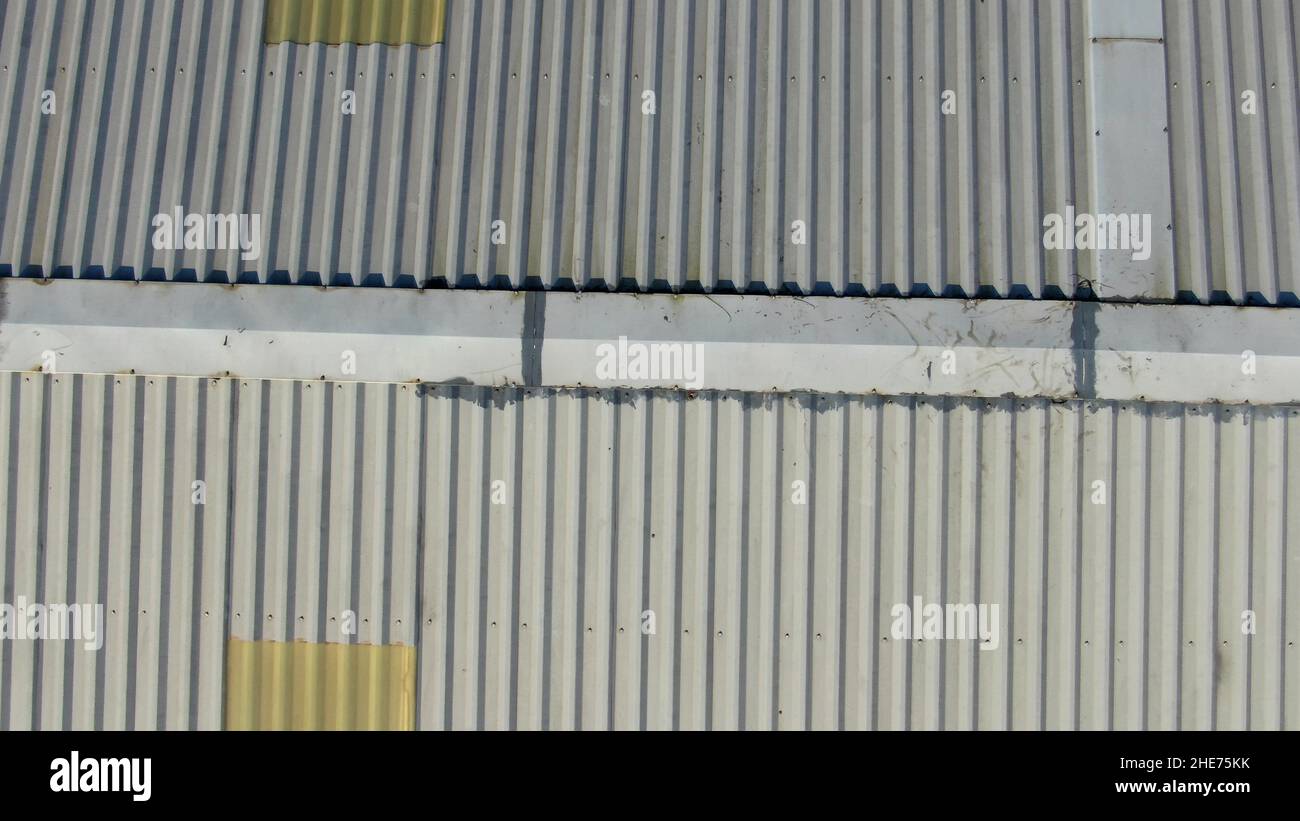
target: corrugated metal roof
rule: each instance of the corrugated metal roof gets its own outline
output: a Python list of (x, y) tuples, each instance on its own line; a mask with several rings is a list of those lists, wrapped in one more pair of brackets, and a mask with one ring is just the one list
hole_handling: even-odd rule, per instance
[[(385, 384), (8, 374), (0, 382), (0, 464), (7, 466), (0, 501), (0, 585), (5, 601), (102, 601), (108, 608), (107, 644), (100, 654), (56, 642), (0, 641), (0, 727), (220, 727), (227, 638), (418, 647), (417, 727), (733, 727), (1300, 728), (1300, 603), (1293, 580), (1300, 577), (1300, 408), (707, 393), (490, 389)], [(919, 595), (929, 602), (1000, 603), (1000, 646), (985, 652), (969, 641), (897, 641), (888, 634), (891, 607)], [(344, 635), (337, 619), (355, 609), (358, 634)], [(642, 611), (656, 611), (655, 635), (641, 635)], [(1257, 634), (1243, 635), (1241, 612), (1256, 611)], [(206, 504), (193, 505), (194, 479), (206, 481)], [(796, 504), (794, 482), (806, 482), (807, 504)]]
[(1300, 304), (1300, 146), (1300, 76), (1297, 72), (1300, 7), (1288, 0), (1250, 2), (1164, 2), (1178, 290), (1219, 301)]
[[(669, 288), (795, 288), (806, 291), (1060, 296), (1098, 279), (1091, 254), (1043, 252), (1042, 215), (1091, 208), (1097, 147), (1089, 137), (1089, 82), (1085, 6), (1060, 0), (965, 3), (826, 0), (804, 3), (449, 2), (445, 44), (433, 47), (262, 45), (262, 2), (147, 5), (131, 0), (104, 9), (79, 2), (9, 3), (0, 12), (0, 97), (9, 121), (0, 189), (14, 192), (0, 219), (0, 266), (49, 274), (239, 279), (295, 282)], [(1210, 298), (1213, 291), (1285, 301), (1298, 289), (1288, 238), (1298, 233), (1296, 127), (1295, 12), (1285, 0), (1201, 4), (1165, 3), (1178, 272), (1160, 275), (1142, 299)], [(193, 212), (256, 212), (264, 217), (262, 259), (243, 264), (237, 252), (154, 251), (149, 219), (178, 204)], [(1229, 82), (1261, 73), (1262, 113), (1248, 124), (1231, 116)], [(41, 90), (57, 90), (60, 115), (40, 115)], [(356, 115), (342, 115), (343, 92), (356, 92)], [(806, 223), (807, 245), (790, 241), (795, 220)], [(955, 114), (940, 113), (943, 91), (955, 91)], [(645, 91), (654, 91), (654, 115), (643, 114)], [(504, 244), (491, 243), (496, 220), (502, 221)]]
[(270, 45), (284, 42), (337, 44), (346, 43), (365, 44), (380, 43), (391, 45), (414, 44), (426, 47), (442, 41), (446, 0), (266, 0), (264, 41)]

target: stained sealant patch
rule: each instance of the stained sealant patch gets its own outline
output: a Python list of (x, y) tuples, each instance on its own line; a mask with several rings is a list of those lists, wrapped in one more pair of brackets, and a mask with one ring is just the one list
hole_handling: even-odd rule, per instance
[(523, 329), (521, 333), (522, 351), (522, 376), (524, 386), (543, 386), (541, 351), (545, 335), (545, 299), (546, 295), (544, 291), (527, 291), (525, 295), (525, 305)]
[(1071, 342), (1075, 367), (1074, 380), (1075, 396), (1080, 399), (1097, 399), (1096, 380), (1096, 347), (1098, 335), (1097, 316), (1100, 310), (1100, 304), (1093, 302), (1078, 301), (1072, 304)]
[(264, 22), (264, 43), (269, 44), (288, 42), (301, 44), (318, 43), (337, 45), (344, 43), (430, 46), (443, 41), (446, 10), (446, 0), (267, 0)]

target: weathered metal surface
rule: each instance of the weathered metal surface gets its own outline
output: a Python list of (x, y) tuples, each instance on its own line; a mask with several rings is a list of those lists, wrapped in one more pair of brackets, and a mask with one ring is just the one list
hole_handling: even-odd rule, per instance
[[(1084, 6), (1062, 0), (973, 3), (826, 0), (806, 3), (451, 0), (444, 43), (431, 48), (263, 44), (264, 3), (233, 0), (159, 6), (128, 0), (107, 7), (77, 2), (7, 2), (0, 12), (0, 98), (9, 124), (0, 189), (13, 193), (0, 219), (0, 263), (19, 273), (264, 281), (582, 287), (792, 289), (857, 293), (1074, 294), (1078, 278), (1091, 278), (1088, 255), (1042, 252), (1042, 213), (1090, 202)], [(238, 251), (155, 250), (150, 219), (177, 206), (189, 213), (257, 213), (263, 221), (260, 259), (242, 260)], [(39, 113), (44, 89), (58, 93), (58, 115)], [(806, 227), (806, 245), (793, 242), (795, 220)], [(344, 113), (344, 92), (355, 93), (355, 114)], [(954, 94), (954, 114), (942, 113), (945, 90)]]
[[(13, 373), (0, 379), (0, 461), (6, 468), (0, 503), (0, 587), (6, 600), (103, 602), (108, 627), (102, 652), (58, 641), (0, 641), (0, 727), (222, 727), (227, 639), (417, 647), (416, 727), (1300, 728), (1300, 603), (1293, 580), (1300, 577), (1300, 409), (1033, 400), (914, 399), (629, 391), (567, 391)], [(916, 596), (927, 602), (999, 604), (997, 649), (966, 639), (899, 640), (891, 633), (891, 610)], [(1243, 633), (1243, 611), (1254, 611), (1254, 634)], [(194, 504), (195, 480), (205, 481), (204, 504)], [(654, 634), (641, 631), (654, 610)]]
[(1164, 16), (1178, 293), (1185, 299), (1300, 305), (1300, 92), (1297, 45), (1300, 35), (1300, 7), (1288, 0), (1245, 2), (1172, 0), (1163, 4)]
[(1112, 304), (1078, 301), (900, 299), (727, 295), (704, 296), (330, 289), (111, 282), (0, 280), (0, 371), (49, 371), (464, 384), (488, 386), (639, 387), (892, 395), (967, 396), (1275, 404), (1300, 403), (1300, 312), (1256, 307)]

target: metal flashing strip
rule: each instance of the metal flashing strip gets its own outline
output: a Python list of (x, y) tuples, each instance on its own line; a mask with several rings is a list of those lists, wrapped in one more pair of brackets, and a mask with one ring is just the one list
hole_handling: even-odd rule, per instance
[(1132, 220), (1145, 217), (1146, 259), (1130, 252), (1127, 247), (1096, 250), (1093, 289), (1104, 298), (1138, 299), (1176, 290), (1167, 105), (1161, 0), (1090, 0), (1087, 7), (1089, 46), (1085, 54), (1089, 72), (1088, 106), (1093, 208), (1104, 214), (1129, 214)]
[(10, 279), (0, 281), (0, 370), (459, 384), (485, 386), (624, 387), (756, 391), (1282, 404), (1300, 403), (1300, 314), (1280, 309), (1187, 305), (1150, 306), (1068, 301), (835, 298), (734, 295), (668, 295), (306, 288)]

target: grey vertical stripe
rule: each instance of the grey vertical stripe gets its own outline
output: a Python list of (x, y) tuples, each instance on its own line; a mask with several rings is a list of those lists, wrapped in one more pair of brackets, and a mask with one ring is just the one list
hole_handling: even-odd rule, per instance
[[(17, 604), (14, 594), (16, 582), (15, 559), (17, 552), (17, 499), (20, 471), (18, 447), (21, 415), (21, 380), (25, 378), (22, 374), (15, 373), (10, 376), (10, 413), (11, 425), (8, 444), (9, 462), (7, 477), (6, 525), (4, 579), (4, 603)], [(14, 673), (12, 641), (0, 641), (0, 670), (4, 675), (0, 685), (0, 731), (8, 730), (12, 727), (10, 716), (13, 685), (17, 678)]]
[[(553, 645), (557, 629), (554, 619), (554, 601), (555, 593), (552, 581), (555, 577), (555, 515), (557, 508), (557, 498), (555, 474), (551, 473), (546, 484), (546, 495), (544, 549), (543, 627), (542, 660), (541, 729), (546, 730), (551, 728), (554, 666), (553, 661)], [(546, 465), (553, 468), (556, 464), (556, 447), (557, 431), (556, 412), (557, 404), (554, 390), (547, 390), (544, 394), (546, 401), (547, 424), (546, 445)], [(519, 669), (517, 658), (511, 664), (518, 680), (522, 680), (523, 671)], [(581, 626), (579, 622), (577, 641), (581, 642)], [(518, 502), (519, 508), (523, 508), (521, 495)], [(522, 477), (516, 484), (522, 489)]]
[[(360, 572), (362, 555), (365, 550), (362, 533), (363, 511), (365, 489), (364, 472), (368, 457), (365, 446), (366, 416), (366, 398), (371, 386), (365, 383), (356, 384), (354, 447), (352, 479), (352, 497), (350, 569), (350, 585), (347, 609), (357, 612), (363, 620), (362, 625), (355, 625), (356, 631), (342, 640), (349, 644), (358, 644), (361, 629), (369, 619), (360, 609)], [(355, 675), (355, 671), (349, 671), (349, 675)]]
[[(939, 602), (951, 602), (948, 569), (949, 524), (946, 518), (940, 524), (940, 559), (938, 575)], [(942, 443), (942, 465), (952, 465), (950, 426), (952, 421), (946, 396), (937, 400), (945, 412), (939, 426), (939, 433)], [(946, 510), (950, 505), (949, 473), (945, 471), (939, 478), (940, 494), (939, 504)], [(974, 680), (975, 696), (973, 700), (975, 719), (973, 725), (979, 727), (978, 716), (979, 704), (978, 691), (979, 653), (972, 647), (975, 673)], [(939, 692), (946, 692), (947, 654), (940, 649), (938, 656), (938, 670)], [(939, 726), (945, 726), (947, 703), (941, 698), (937, 706)], [(975, 589), (977, 599), (981, 597), (978, 579), (978, 555), (977, 551)], [(976, 422), (978, 431), (979, 419), (977, 415)]]
[(304, 385), (296, 381), (291, 388), (292, 420), (290, 434), (290, 461), (288, 483), (286, 548), (287, 554), (286, 579), (295, 580), (288, 588), (282, 618), (285, 623), (285, 641), (292, 641), (306, 638), (305, 630), (299, 628), (301, 617), (297, 597), (298, 586), (296, 582), (300, 550), (298, 501), (300, 492), (303, 456), (302, 451), (302, 430)]
[[(749, 608), (751, 560), (754, 552), (751, 545), (750, 518), (750, 506), (751, 486), (747, 483), (752, 481), (751, 424), (752, 412), (762, 401), (750, 396), (740, 396), (742, 415), (741, 424), (741, 461), (740, 558), (739, 618), (740, 623), (739, 648), (738, 729), (743, 730), (748, 729), (747, 712), (747, 696), (750, 682), (748, 653), (749, 635)], [(677, 543), (681, 543), (683, 527), (679, 520)], [(679, 608), (681, 577), (679, 573), (677, 582)], [(685, 403), (683, 403), (683, 423), (685, 418)], [(684, 436), (682, 442), (684, 452)]]
[[(45, 602), (47, 565), (49, 558), (49, 490), (50, 482), (49, 459), (51, 447), (50, 430), (53, 375), (45, 374), (39, 378), (42, 395), (41, 405), (39, 463), (37, 481), (38, 526), (36, 550), (36, 578), (34, 588), (37, 602)], [(43, 686), (42, 681), (45, 641), (35, 641), (34, 646), (33, 678), (32, 727), (43, 730), (41, 714)]]
[[(104, 397), (103, 420), (104, 431), (100, 488), (99, 529), (100, 539), (98, 563), (97, 602), (107, 607), (109, 572), (108, 560), (112, 543), (111, 525), (112, 503), (112, 477), (114, 445), (117, 440), (114, 425), (115, 386), (120, 384), (120, 379), (109, 377), (102, 379)], [(103, 730), (106, 711), (106, 665), (101, 657), (95, 667), (95, 730)], [(100, 628), (106, 632), (105, 640), (107, 644), (107, 633), (117, 622), (110, 612), (105, 614), (107, 623)]]
[[(880, 722), (879, 692), (880, 688), (880, 644), (883, 639), (884, 627), (879, 620), (882, 610), (880, 560), (883, 548), (881, 543), (882, 523), (881, 509), (883, 468), (886, 460), (882, 455), (876, 459), (871, 468), (874, 472), (873, 481), (874, 494), (872, 499), (873, 521), (872, 541), (873, 549), (871, 565), (874, 569), (870, 612), (872, 620), (872, 630), (868, 635), (871, 645), (871, 666), (872, 672), (871, 695), (871, 715), (870, 730), (878, 729)], [(883, 404), (879, 398), (873, 397), (869, 400), (874, 424), (872, 439), (873, 445), (878, 453), (886, 448), (883, 439)], [(882, 638), (877, 641), (877, 634)]]
[[(1281, 515), (1281, 543), (1284, 549), (1280, 550), (1280, 596), (1283, 609), (1290, 600), (1288, 588), (1288, 566), (1286, 546), (1291, 543), (1287, 540), (1293, 537), (1287, 527), (1288, 519), (1286, 515)], [(1281, 457), (1281, 469), (1284, 487), (1290, 483), (1291, 471), (1294, 467), (1291, 461), (1289, 449), (1291, 442), (1286, 416), (1282, 418)], [(1295, 721), (1288, 716), (1286, 695), (1288, 691), (1288, 664), (1284, 662), (1280, 666), (1278, 691), (1284, 695), (1280, 700), (1278, 723), (1280, 727), (1289, 728), (1288, 720)], [(1282, 653), (1287, 653), (1293, 642), (1288, 631), (1287, 621), (1283, 618), (1280, 636), (1277, 645)], [(1300, 410), (1292, 409), (1290, 413), (1293, 418), (1300, 414)]]
[[(1213, 457), (1212, 461), (1213, 469), (1210, 481), (1213, 489), (1209, 495), (1211, 502), (1212, 534), (1212, 554), (1211, 579), (1220, 580), (1221, 556), (1220, 540), (1221, 536), (1220, 502), (1223, 492), (1221, 478), (1223, 459), (1221, 453), (1221, 427), (1216, 425), (1214, 429), (1212, 448)], [(1223, 590), (1216, 582), (1211, 608), (1211, 642), (1210, 653), (1216, 653), (1219, 645), (1219, 615)], [(1212, 692), (1213, 696), (1209, 705), (1209, 729), (1217, 729), (1219, 725), (1218, 699), (1221, 671), (1217, 654), (1212, 668), (1214, 672)], [(1215, 409), (1214, 413), (1226, 422), (1231, 418), (1228, 411)], [(1248, 542), (1241, 548), (1248, 549)]]
[[(227, 472), (227, 482), (225, 503), (226, 513), (226, 540), (224, 556), (224, 570), (223, 597), (225, 606), (223, 616), (224, 625), (223, 636), (232, 636), (232, 607), (234, 595), (233, 576), (233, 559), (235, 547), (235, 521), (238, 499), (236, 494), (239, 453), (238, 449), (240, 386), (238, 381), (230, 381), (230, 402), (227, 414), (229, 425), (226, 460)], [(224, 681), (228, 658), (228, 643), (223, 641), (221, 670)], [(226, 727), (226, 702), (223, 698), (220, 711), (222, 727)]]
[[(509, 626), (511, 638), (508, 664), (509, 699), (507, 727), (512, 730), (518, 729), (518, 710), (520, 687), (519, 650), (521, 631), (527, 628), (521, 624), (520, 595), (521, 569), (521, 555), (523, 535), (523, 497), (525, 490), (525, 466), (524, 413), (527, 406), (526, 398), (534, 394), (525, 388), (520, 401), (516, 403), (512, 441), (514, 457), (514, 470), (507, 496), (512, 507), (512, 531), (513, 537), (510, 552), (511, 599), (509, 606)], [(544, 621), (543, 625), (534, 625), (534, 630), (549, 631), (549, 623)]]
[[(1107, 690), (1107, 704), (1108, 712), (1106, 730), (1113, 729), (1115, 724), (1115, 658), (1113, 649), (1116, 645), (1116, 598), (1118, 543), (1116, 530), (1117, 522), (1116, 517), (1109, 517), (1107, 533), (1109, 570), (1107, 596), (1107, 609), (1108, 617), (1105, 643), (1108, 673)], [(1111, 404), (1107, 409), (1107, 424), (1111, 426), (1112, 433), (1108, 455), (1110, 468), (1106, 481), (1109, 494), (1108, 504), (1115, 504), (1114, 489), (1118, 487), (1118, 444), (1119, 440), (1118, 425), (1119, 421), (1115, 405)]]
[[(850, 453), (847, 448), (839, 452), (841, 489), (839, 531), (839, 567), (838, 658), (838, 684), (839, 690), (836, 707), (836, 729), (844, 730), (846, 723), (846, 702), (850, 686), (847, 677), (848, 644), (847, 639), (849, 630), (848, 615), (849, 555), (849, 506), (861, 504), (865, 501), (855, 498), (850, 494)], [(840, 441), (851, 442), (850, 416), (857, 403), (851, 400), (837, 402), (841, 418)]]
[(492, 428), (490, 416), (484, 411), (492, 406), (489, 388), (474, 388), (472, 392), (483, 420), (481, 467), (482, 475), (482, 484), (479, 489), (480, 498), (486, 502), (480, 505), (479, 533), (478, 546), (479, 554), (477, 635), (476, 648), (476, 729), (484, 729), (486, 725), (486, 689), (488, 626), (488, 591), (491, 569), (490, 513), (492, 476)]
[(145, 423), (145, 387), (146, 377), (137, 376), (128, 380), (134, 390), (135, 418), (132, 427), (132, 503), (130, 541), (126, 547), (130, 552), (130, 574), (129, 593), (126, 606), (125, 623), (127, 627), (127, 649), (125, 715), (125, 728), (137, 730), (137, 718), (136, 713), (139, 634), (141, 625), (140, 602), (140, 554), (142, 547), (142, 511), (144, 502), (143, 483)]
[[(977, 600), (982, 600), (982, 562), (985, 545), (982, 536), (982, 506), (976, 505), (974, 512), (974, 573), (973, 588)], [(975, 463), (982, 466), (985, 462), (983, 428), (985, 410), (991, 407), (990, 401), (975, 404), (975, 426), (974, 439)], [(982, 660), (978, 646), (972, 646), (971, 651), (974, 660), (973, 707), (973, 728), (982, 728), (980, 717), (980, 684)]]
[[(682, 626), (681, 589), (684, 575), (686, 526), (682, 513), (686, 507), (686, 402), (677, 403), (677, 430), (682, 431), (677, 438), (677, 471), (676, 514), (672, 537), (676, 558), (673, 563), (672, 625)], [(705, 584), (707, 603), (705, 610), (705, 707), (705, 730), (711, 730), (714, 723), (714, 587), (716, 582), (715, 553), (718, 531), (711, 526), (708, 532), (708, 573)], [(696, 453), (692, 455), (698, 460), (708, 460), (708, 498), (718, 500), (718, 462), (714, 457), (718, 451), (718, 394), (705, 394), (700, 399), (708, 402), (708, 435), (713, 448), (707, 456)], [(673, 638), (672, 669), (672, 730), (681, 730), (681, 688), (695, 682), (681, 682), (681, 652), (686, 636), (679, 631)]]
[[(1018, 612), (1016, 582), (1017, 555), (1029, 534), (1021, 534), (1017, 529), (1017, 496), (1016, 473), (1020, 458), (1017, 448), (1018, 438), (1018, 417), (1015, 400), (1008, 400), (1009, 420), (1009, 430), (1008, 435), (1010, 474), (1005, 485), (1008, 499), (1006, 518), (1010, 543), (1008, 553), (1008, 587), (1006, 624), (1008, 629), (1007, 641), (1014, 640), (1018, 647), (1020, 640), (1016, 637)], [(1007, 659), (1007, 680), (1012, 683), (1005, 695), (1004, 707), (1007, 717), (1007, 729), (1010, 729), (1013, 720), (1014, 692), (1017, 652), (1009, 652)], [(1028, 405), (1021, 403), (1020, 407), (1023, 411)]]
[[(1253, 408), (1247, 407), (1245, 411), (1247, 448), (1246, 455), (1246, 475), (1250, 478), (1244, 490), (1247, 511), (1254, 511), (1253, 486), (1255, 471), (1255, 427), (1256, 415)], [(1253, 607), (1254, 574), (1256, 538), (1254, 523), (1254, 516), (1247, 514), (1246, 519), (1246, 534), (1245, 599), (1249, 609)], [(1252, 697), (1253, 671), (1252, 658), (1253, 642), (1247, 642), (1245, 646), (1245, 679), (1244, 724), (1248, 729), (1252, 729)], [(1116, 525), (1112, 519), (1111, 526)]]
[(269, 480), (271, 397), (272, 385), (268, 382), (260, 385), (260, 404), (258, 428), (259, 448), (257, 456), (256, 519), (256, 543), (252, 545), (254, 576), (254, 596), (251, 618), (253, 638), (260, 640), (271, 638), (267, 625), (268, 617), (266, 602), (267, 542)]
[(642, 532), (639, 540), (641, 548), (641, 584), (639, 606), (634, 613), (625, 613), (625, 616), (635, 616), (635, 633), (637, 637), (640, 658), (639, 677), (638, 729), (647, 729), (649, 674), (649, 643), (640, 630), (641, 614), (651, 607), (650, 597), (651, 553), (654, 548), (652, 538), (653, 516), (652, 499), (654, 455), (654, 401), (647, 396), (644, 400), (645, 406), (645, 429), (643, 441), (642, 507), (643, 515)]
[(328, 634), (328, 595), (330, 576), (329, 555), (330, 551), (332, 511), (331, 506), (334, 470), (333, 438), (333, 424), (336, 384), (331, 382), (316, 383), (321, 390), (321, 401), (323, 405), (323, 416), (321, 442), (321, 505), (319, 539), (316, 614), (316, 641), (325, 641)]
[[(1047, 650), (1050, 640), (1048, 602), (1051, 551), (1050, 524), (1052, 517), (1050, 508), (1053, 471), (1053, 461), (1051, 457), (1050, 422), (1050, 417), (1045, 420), (1041, 442), (1044, 454), (1042, 501), (1039, 535), (1042, 546), (1041, 554), (1042, 568), (1039, 589), (1043, 591), (1041, 602), (1039, 643), (1038, 654), (1040, 671), (1038, 688), (1040, 709), (1039, 726), (1033, 729), (1043, 730), (1047, 729), (1048, 698), (1047, 700), (1048, 660)], [(1045, 417), (1050, 414), (1050, 408), (1042, 408)]]
[(173, 514), (175, 487), (174, 455), (176, 448), (176, 412), (177, 378), (168, 378), (162, 381), (165, 401), (164, 412), (165, 421), (162, 482), (164, 496), (162, 500), (162, 537), (159, 588), (160, 592), (157, 617), (158, 631), (158, 665), (155, 695), (156, 699), (156, 712), (154, 729), (167, 729), (167, 675), (170, 668), (168, 660), (172, 566), (175, 543), (175, 533), (173, 525)]
[(449, 497), (447, 529), (448, 547), (446, 582), (447, 588), (446, 592), (447, 600), (445, 614), (446, 621), (444, 670), (445, 674), (444, 686), (445, 698), (443, 727), (449, 729), (453, 727), (453, 707), (456, 694), (455, 680), (456, 579), (458, 554), (459, 498), (458, 483), (450, 479), (460, 474), (459, 448), (462, 396), (459, 388), (452, 388), (449, 397), (451, 401), (448, 441), (449, 474), (447, 492)]
[[(1142, 456), (1142, 469), (1145, 479), (1143, 491), (1143, 549), (1142, 586), (1144, 602), (1142, 610), (1142, 631), (1143, 651), (1141, 678), (1144, 682), (1151, 679), (1152, 632), (1151, 627), (1152, 570), (1151, 565), (1151, 548), (1153, 482), (1151, 478), (1155, 466), (1152, 456), (1151, 412), (1149, 408), (1141, 408), (1144, 445)], [(1141, 712), (1142, 719), (1140, 729), (1145, 730), (1150, 728), (1150, 687), (1142, 687)]]
[[(906, 440), (909, 452), (906, 459), (906, 483), (909, 498), (917, 500), (917, 459), (916, 432), (917, 400), (912, 397), (905, 397), (898, 402), (908, 410)], [(915, 517), (909, 515), (905, 527), (906, 556), (904, 560), (907, 595), (908, 602), (913, 602), (918, 592), (915, 571), (915, 557), (917, 549)], [(902, 727), (909, 730), (913, 728), (914, 672), (914, 659), (919, 648), (913, 643), (904, 655), (905, 683), (903, 704)], [(978, 402), (975, 406), (978, 414)], [(919, 637), (913, 636), (914, 642)], [(978, 569), (978, 560), (975, 565)]]
[[(610, 541), (607, 547), (611, 554), (609, 589), (610, 602), (608, 647), (609, 675), (606, 684), (607, 714), (606, 729), (615, 729), (615, 711), (618, 675), (616, 644), (619, 600), (618, 594), (620, 525), (619, 506), (615, 505), (610, 512)], [(609, 392), (609, 397), (614, 402), (610, 440), (619, 451), (617, 455), (611, 454), (611, 487), (615, 495), (621, 491), (620, 469), (622, 449), (621, 432), (623, 412), (632, 402), (630, 392), (614, 390)]]
[(200, 729), (200, 653), (202, 625), (209, 614), (204, 609), (202, 590), (203, 586), (203, 570), (207, 547), (204, 538), (204, 529), (208, 475), (207, 452), (207, 424), (209, 381), (201, 378), (197, 385), (197, 406), (193, 437), (195, 456), (195, 478), (204, 481), (205, 503), (194, 505), (194, 526), (193, 565), (191, 573), (191, 624), (189, 632), (189, 697), (187, 730)]
[[(398, 385), (387, 385), (387, 412), (386, 424), (387, 428), (384, 482), (384, 538), (381, 547), (383, 551), (383, 590), (392, 591), (395, 584), (393, 577), (393, 556), (395, 551), (394, 504), (396, 493), (397, 405)], [(377, 612), (382, 616), (382, 627), (380, 633), (380, 642), (384, 645), (390, 645), (394, 615), (387, 606), (381, 606)], [(402, 448), (409, 447), (409, 443), (402, 442)]]
[(807, 540), (805, 621), (806, 627), (804, 639), (804, 719), (806, 728), (811, 729), (814, 706), (814, 676), (815, 640), (818, 626), (815, 607), (816, 600), (817, 540), (816, 528), (818, 504), (816, 476), (817, 472), (817, 429), (818, 417), (823, 408), (820, 396), (800, 397), (800, 404), (805, 404), (808, 412), (808, 438), (806, 475), (808, 488), (806, 536)]
[(576, 621), (578, 632), (576, 648), (574, 686), (575, 690), (575, 729), (583, 730), (584, 684), (584, 668), (586, 640), (584, 634), (591, 632), (591, 627), (587, 626), (587, 620), (593, 616), (586, 611), (586, 582), (588, 567), (588, 545), (586, 525), (590, 508), (595, 501), (589, 493), (587, 478), (587, 468), (590, 463), (589, 443), (591, 439), (589, 428), (591, 424), (590, 409), (599, 399), (599, 393), (585, 389), (576, 395), (580, 398), (579, 425), (577, 496), (577, 575), (575, 583)]
[[(418, 648), (424, 648), (424, 626), (432, 623), (432, 617), (422, 615), (430, 609), (425, 603), (425, 585), (428, 557), (428, 545), (426, 539), (426, 515), (425, 502), (427, 497), (429, 476), (428, 445), (429, 410), (427, 401), (418, 404), (417, 423), (419, 427), (418, 444), (418, 465), (416, 503), (416, 554), (414, 566), (416, 574), (415, 587), (415, 602), (419, 611), (415, 616), (413, 624), (414, 645)], [(416, 728), (424, 728), (423, 665), (417, 663), (415, 674), (415, 688), (416, 698), (414, 724)], [(424, 396), (422, 386), (417, 392), (417, 396)]]
[[(78, 559), (81, 515), (80, 510), (82, 439), (82, 385), (84, 377), (80, 374), (72, 376), (69, 462), (68, 467), (68, 502), (67, 515), (68, 527), (67, 550), (68, 563), (65, 590), (65, 603), (79, 602), (77, 588), (79, 568)], [(81, 649), (74, 643), (65, 643), (63, 666), (63, 686), (62, 691), (63, 707), (59, 729), (66, 730), (73, 726), (72, 710), (76, 675), (74, 653)], [(95, 626), (102, 631), (103, 623)]]
[(781, 651), (783, 637), (781, 621), (782, 582), (784, 575), (782, 561), (782, 522), (787, 496), (785, 485), (784, 464), (779, 455), (783, 449), (780, 444), (784, 439), (785, 402), (782, 397), (776, 397), (774, 403), (776, 411), (774, 420), (778, 441), (765, 443), (765, 447), (770, 447), (775, 455), (775, 477), (773, 506), (774, 520), (773, 526), (775, 550), (773, 566), (775, 570), (773, 601), (771, 617), (773, 628), (772, 665), (772, 698), (770, 726), (773, 730), (781, 728)]
[[(15, 604), (15, 559), (17, 552), (17, 499), (22, 467), (19, 463), (19, 447), (22, 387), (21, 382), (25, 378), (22, 374), (14, 373), (9, 376), (10, 386), (10, 425), (8, 446), (9, 464), (7, 471), (5, 559), (4, 570), (4, 603)], [(0, 641), (0, 672), (4, 672), (0, 684), (0, 732), (11, 729), (10, 711), (13, 686), (16, 679), (13, 668), (13, 642)]]

